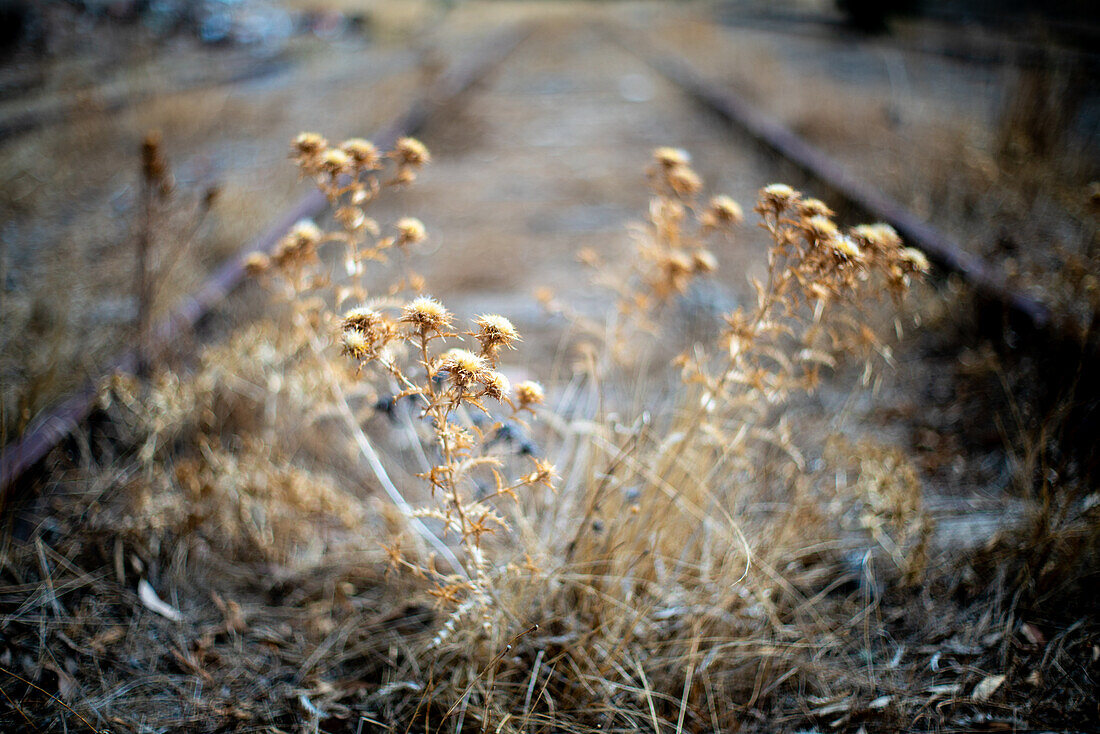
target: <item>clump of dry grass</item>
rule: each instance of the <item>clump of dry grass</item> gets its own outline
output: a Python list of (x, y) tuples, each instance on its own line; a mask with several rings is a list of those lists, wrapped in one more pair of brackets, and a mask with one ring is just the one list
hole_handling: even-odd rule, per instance
[[(294, 140), (294, 160), (332, 203), (333, 227), (300, 222), (269, 256), (252, 256), (248, 267), (272, 292), (271, 318), (208, 350), (191, 373), (158, 371), (146, 386), (117, 378), (103, 393), (119, 434), (103, 450), (125, 455), (76, 474), (92, 488), (55, 513), (67, 536), (11, 547), (4, 560), (5, 644), (0, 661), (91, 721), (127, 729), (197, 725), (239, 730), (260, 725), (286, 730), (729, 731), (828, 725), (881, 731), (988, 715), (1004, 683), (962, 663), (930, 676), (927, 652), (911, 640), (961, 627), (953, 659), (975, 664), (1011, 634), (919, 583), (928, 578), (930, 526), (915, 473), (900, 453), (875, 443), (802, 446), (791, 429), (788, 407), (839, 363), (863, 364), (865, 378), (890, 349), (867, 312), (901, 297), (928, 264), (883, 224), (841, 230), (825, 205), (781, 184), (762, 188), (755, 210), (768, 239), (766, 280), (752, 282), (753, 299), (726, 314), (710, 343), (676, 340), (656, 325), (670, 301), (719, 265), (708, 242), (731, 235), (743, 212), (728, 196), (707, 197), (686, 153), (660, 148), (649, 171), (653, 197), (632, 264), (597, 267), (597, 281), (612, 288), (619, 305), (610, 324), (580, 324), (597, 342), (566, 385), (510, 384), (503, 361), (521, 335), (505, 316), (483, 313), (464, 328), (411, 268), (410, 250), (430, 235), (416, 218), (383, 227), (366, 210), (383, 191), (408, 185), (431, 156), (420, 142), (406, 138), (388, 152), (356, 138), (335, 146), (313, 133)], [(679, 355), (663, 364), (668, 394), (631, 392), (640, 351)], [(31, 688), (11, 714), (47, 711), (60, 722), (68, 710)], [(96, 615), (128, 621), (131, 632), (95, 624)], [(370, 266), (396, 265), (397, 274), (375, 277)], [(160, 640), (137, 652), (137, 640)]]

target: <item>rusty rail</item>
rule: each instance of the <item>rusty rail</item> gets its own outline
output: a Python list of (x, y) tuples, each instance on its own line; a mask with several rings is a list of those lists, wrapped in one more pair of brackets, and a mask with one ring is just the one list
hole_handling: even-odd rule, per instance
[[(155, 328), (151, 346), (154, 351), (162, 350), (197, 324), (244, 280), (244, 256), (255, 251), (270, 252), (286, 232), (299, 220), (320, 214), (328, 206), (325, 197), (315, 190), (305, 196), (257, 238), (249, 242), (238, 255), (223, 263), (196, 292), (189, 295)], [(421, 130), (441, 108), (455, 101), (508, 56), (531, 33), (527, 27), (509, 27), (486, 42), (476, 55), (446, 69), (422, 96), (413, 101), (406, 111), (372, 137), (380, 147), (391, 147), (398, 138)], [(0, 509), (4, 504), (10, 487), (25, 473), (39, 462), (91, 414), (96, 401), (98, 381), (93, 381), (33, 422), (20, 439), (0, 451)], [(131, 350), (112, 360), (104, 374), (133, 371), (137, 364), (137, 353)]]
[(922, 249), (936, 265), (949, 272), (959, 274), (982, 297), (1003, 305), (1008, 311), (1023, 317), (1030, 326), (1040, 331), (1052, 326), (1053, 314), (1045, 304), (1010, 287), (1002, 274), (979, 257), (964, 250), (939, 229), (921, 218), (882, 191), (854, 175), (838, 162), (740, 96), (712, 84), (686, 62), (670, 54), (660, 52), (635, 33), (627, 37), (619, 31), (604, 26), (603, 31), (613, 40), (731, 124), (835, 191), (859, 210), (894, 227), (907, 243)]
[[(112, 114), (147, 101), (160, 91), (146, 89), (133, 93), (114, 91), (96, 100), (94, 90), (78, 90), (67, 95), (64, 99), (36, 110), (29, 110), (11, 115), (0, 120), (0, 143), (5, 143), (12, 139), (40, 128), (58, 124), (72, 119), (83, 114), (88, 105), (87, 99), (95, 100), (90, 108), (97, 113)], [(287, 58), (277, 58), (263, 62), (253, 62), (215, 78), (189, 79), (165, 91), (170, 94), (181, 94), (198, 90), (234, 85), (278, 75), (289, 71), (293, 65)]]

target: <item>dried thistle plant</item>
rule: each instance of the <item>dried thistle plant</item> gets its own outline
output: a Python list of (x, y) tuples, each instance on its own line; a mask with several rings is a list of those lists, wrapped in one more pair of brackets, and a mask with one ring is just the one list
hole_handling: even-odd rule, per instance
[[(851, 641), (821, 609), (835, 569), (828, 560), (841, 532), (825, 504), (824, 477), (807, 467), (787, 412), (792, 396), (815, 389), (821, 373), (848, 357), (872, 364), (890, 352), (866, 313), (879, 301), (900, 298), (928, 264), (882, 224), (842, 231), (825, 205), (780, 184), (763, 188), (755, 208), (768, 239), (766, 279), (752, 282), (752, 299), (721, 318), (721, 339), (693, 344), (665, 369), (674, 394), (641, 394), (634, 405), (621, 398), (637, 373), (631, 349), (672, 311), (665, 307), (718, 266), (718, 245), (743, 218), (741, 208), (727, 196), (708, 197), (685, 152), (659, 148), (648, 171), (653, 197), (629, 271), (609, 273), (590, 252), (583, 255), (617, 296), (612, 326), (590, 325), (592, 333), (612, 335), (590, 351), (555, 412), (537, 382), (510, 384), (502, 364), (521, 337), (511, 320), (492, 313), (461, 321), (412, 273), (369, 280), (366, 264), (398, 259), (429, 235), (421, 221), (406, 217), (385, 229), (365, 212), (383, 190), (408, 184), (431, 155), (421, 144), (407, 139), (387, 153), (360, 139), (332, 146), (314, 133), (296, 139), (293, 158), (332, 203), (333, 228), (299, 223), (270, 255), (251, 256), (248, 267), (284, 301), (290, 322), (229, 344), (223, 356), (209, 359), (188, 388), (166, 377), (151, 408), (118, 392), (120, 406), (147, 414), (147, 453), (155, 464), (190, 420), (203, 448), (157, 478), (193, 504), (189, 517), (272, 547), (276, 534), (295, 538), (295, 528), (254, 519), (266, 508), (325, 517), (384, 546), (382, 560), (445, 611), (399, 665), (391, 662), (371, 700), (411, 722), (422, 709), (450, 716), (456, 706), (485, 729), (505, 727), (511, 711), (523, 710), (528, 723), (584, 731), (604, 722), (576, 712), (605, 711), (628, 730), (647, 722), (660, 727), (734, 729), (741, 716), (722, 701), (759, 702), (792, 690), (826, 695), (832, 686), (867, 692), (867, 681), (848, 671)], [(912, 579), (922, 571), (929, 534), (916, 477), (895, 452), (839, 449), (857, 473), (845, 507)], [(357, 468), (367, 467), (393, 502), (378, 530), (367, 525), (358, 492), (335, 491), (325, 472), (300, 470), (276, 434), (277, 424), (314, 426)], [(372, 412), (384, 412), (405, 442), (392, 454), (378, 449), (388, 438), (363, 430)], [(547, 458), (507, 447), (501, 437), (519, 430), (535, 434)], [(324, 261), (342, 262), (341, 275), (326, 275)], [(152, 495), (144, 502), (146, 520), (159, 507)], [(237, 433), (250, 437), (231, 445), (220, 437)], [(261, 413), (254, 426), (229, 423)]]
[[(646, 171), (651, 197), (645, 221), (631, 228), (636, 250), (627, 268), (608, 267), (592, 249), (583, 249), (577, 258), (594, 271), (594, 283), (615, 293), (617, 318), (610, 337), (605, 339), (605, 326), (570, 314), (582, 329), (606, 342), (610, 356), (622, 366), (627, 366), (636, 352), (629, 346), (636, 329), (655, 334), (659, 330), (658, 321), (670, 301), (687, 292), (696, 279), (713, 273), (719, 266), (714, 250), (732, 238), (734, 228), (744, 220), (741, 206), (727, 195), (718, 195), (705, 200), (702, 179), (691, 167), (689, 153), (676, 148), (662, 147), (653, 151), (653, 162)], [(565, 310), (547, 294), (539, 299), (559, 310)]]
[[(490, 313), (475, 318), (471, 332), (459, 333), (454, 315), (439, 301), (423, 292), (423, 283), (416, 275), (390, 284), (381, 297), (370, 297), (363, 278), (367, 261), (384, 262), (395, 247), (403, 250), (424, 241), (428, 234), (421, 220), (405, 216), (395, 224), (396, 234), (383, 236), (381, 226), (364, 211), (383, 189), (411, 184), (418, 169), (430, 161), (430, 153), (420, 141), (403, 137), (390, 152), (382, 153), (370, 142), (355, 138), (333, 148), (317, 133), (302, 133), (294, 141), (294, 158), (300, 169), (327, 196), (340, 229), (328, 233), (307, 222), (297, 225), (269, 258), (257, 254), (248, 260), (251, 272), (273, 274), (291, 305), (303, 342), (318, 351), (323, 345), (317, 334), (327, 326), (338, 332), (339, 351), (354, 365), (356, 378), (396, 386), (388, 401), (416, 405), (417, 418), (431, 427), (431, 438), (423, 453), (427, 466), (420, 474), (435, 504), (409, 508), (409, 519), (440, 526), (444, 537), (432, 541), (453, 567), (445, 571), (437, 569), (433, 558), (418, 560), (395, 542), (387, 550), (392, 565), (432, 582), (431, 594), (454, 612), (440, 634), (440, 642), (462, 616), (488, 615), (493, 577), (499, 571), (483, 550), (483, 537), (511, 528), (498, 504), (533, 486), (551, 487), (555, 469), (546, 461), (534, 457), (528, 469), (509, 479), (502, 474), (503, 462), (493, 439), (507, 423), (525, 426), (523, 416), (543, 401), (543, 389), (532, 381), (519, 384), (514, 397), (508, 378), (499, 370), (502, 354), (520, 341), (520, 334), (506, 317)], [(341, 246), (348, 283), (336, 286), (335, 307), (354, 297), (361, 303), (337, 314), (317, 294), (333, 284), (320, 275), (318, 249), (330, 242)], [(341, 386), (333, 382), (333, 400), (347, 404)], [(448, 539), (456, 541), (457, 555), (449, 552)]]

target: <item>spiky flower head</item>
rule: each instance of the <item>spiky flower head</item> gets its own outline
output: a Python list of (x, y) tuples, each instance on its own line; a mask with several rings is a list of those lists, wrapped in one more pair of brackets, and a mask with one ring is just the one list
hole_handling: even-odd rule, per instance
[(759, 193), (758, 210), (778, 214), (796, 205), (802, 196), (791, 187), (785, 184), (771, 184), (762, 189)]
[(666, 173), (666, 179), (669, 185), (677, 194), (684, 195), (690, 195), (699, 192), (702, 188), (702, 180), (688, 165), (679, 165), (668, 169)]
[(485, 369), (480, 376), (480, 382), (484, 387), (484, 391), (486, 395), (502, 402), (507, 399), (511, 389), (509, 381), (503, 374), (498, 371), (490, 369)]
[(401, 321), (410, 324), (414, 332), (423, 335), (433, 332), (440, 333), (446, 330), (451, 324), (451, 315), (440, 302), (429, 296), (421, 296), (408, 303), (403, 307)]
[(270, 258), (262, 252), (252, 252), (245, 258), (244, 265), (245, 272), (250, 276), (256, 276), (266, 271), (270, 265)]
[(397, 243), (403, 246), (411, 244), (416, 244), (423, 241), (426, 236), (425, 226), (419, 219), (411, 217), (406, 217), (399, 220), (395, 225), (399, 233)]
[(293, 263), (298, 263), (312, 260), (315, 256), (316, 248), (324, 236), (322, 231), (310, 220), (301, 220), (281, 239), (272, 259), (281, 266)]
[(833, 253), (841, 260), (847, 262), (854, 262), (862, 259), (863, 254), (857, 244), (850, 237), (839, 235), (827, 241), (832, 248)]
[(379, 312), (367, 306), (358, 306), (347, 311), (343, 314), (342, 321), (342, 325), (345, 330), (352, 329), (356, 329), (366, 333), (384, 321), (384, 316)]
[(328, 144), (325, 138), (319, 134), (314, 132), (301, 132), (294, 140), (293, 145), (296, 153), (301, 156), (312, 156), (316, 155), (327, 148)]
[(660, 263), (661, 268), (671, 277), (678, 276), (692, 272), (695, 266), (693, 258), (683, 251), (677, 250), (672, 250), (665, 254)]
[(408, 165), (418, 167), (431, 162), (431, 156), (426, 146), (417, 139), (409, 137), (403, 137), (397, 141), (395, 148), (395, 153), (399, 162), (404, 165)]
[(378, 149), (373, 143), (362, 138), (352, 138), (341, 143), (340, 148), (355, 164), (358, 168), (373, 169), (378, 167), (380, 158)]
[(487, 370), (487, 364), (484, 358), (465, 349), (455, 348), (445, 353), (440, 364), (440, 368), (448, 373), (452, 382), (460, 388), (464, 388), (474, 381), (478, 381)]
[(317, 245), (323, 237), (323, 233), (321, 229), (310, 220), (299, 220), (293, 227), (287, 236), (295, 242), (298, 246), (307, 247), (311, 247)]
[(368, 355), (370, 348), (370, 342), (366, 335), (361, 331), (357, 329), (349, 329), (344, 331), (341, 341), (341, 353), (358, 360), (362, 360)]
[(526, 380), (519, 383), (515, 389), (515, 395), (521, 407), (528, 407), (532, 405), (542, 404), (545, 399), (545, 394), (541, 385), (536, 381)]
[(831, 217), (835, 214), (825, 203), (818, 199), (814, 198), (809, 198), (802, 201), (798, 206), (798, 210), (800, 215), (805, 218), (818, 217)]
[(478, 327), (478, 331), (475, 335), (481, 345), (481, 352), (483, 356), (494, 357), (501, 347), (513, 347), (514, 343), (520, 340), (519, 333), (508, 319), (502, 316), (493, 314), (487, 314), (479, 317), (475, 322)]
[(819, 245), (825, 243), (830, 243), (839, 237), (839, 231), (835, 223), (829, 218), (825, 216), (814, 216), (802, 221), (801, 226), (806, 238), (810, 243)]
[(556, 471), (553, 465), (548, 461), (540, 459), (535, 459), (535, 469), (523, 479), (529, 485), (541, 484), (551, 488), (553, 479), (556, 475)]
[(930, 264), (928, 259), (924, 253), (919, 249), (908, 247), (900, 250), (898, 257), (902, 268), (906, 271), (912, 273), (927, 273), (930, 269)]
[(698, 273), (710, 273), (715, 271), (718, 266), (717, 260), (713, 254), (707, 250), (697, 250), (692, 255), (693, 270)]
[(351, 157), (341, 149), (328, 149), (323, 152), (320, 157), (320, 167), (325, 171), (334, 176), (347, 171), (351, 166)]
[(873, 252), (884, 253), (894, 251), (901, 247), (902, 242), (900, 237), (891, 225), (883, 223), (858, 225), (851, 230), (853, 236), (865, 247)]
[(743, 220), (743, 211), (741, 206), (737, 202), (727, 195), (719, 195), (712, 198), (709, 205), (709, 212), (716, 223), (730, 225), (738, 223)]
[(656, 161), (666, 169), (670, 169), (679, 166), (687, 166), (690, 162), (690, 155), (684, 150), (672, 147), (658, 147), (653, 152), (653, 156)]

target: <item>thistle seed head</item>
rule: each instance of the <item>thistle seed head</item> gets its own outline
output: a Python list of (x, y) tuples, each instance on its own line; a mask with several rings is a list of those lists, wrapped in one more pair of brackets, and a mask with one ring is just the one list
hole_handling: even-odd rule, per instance
[(692, 254), (693, 271), (699, 273), (710, 273), (715, 271), (718, 266), (717, 260), (713, 254), (706, 250), (698, 250)]
[(654, 159), (664, 168), (669, 169), (679, 166), (687, 166), (690, 162), (690, 156), (686, 151), (672, 147), (658, 147), (653, 152)]
[(759, 202), (759, 208), (771, 213), (778, 214), (796, 205), (802, 196), (790, 186), (783, 184), (771, 184), (760, 191), (758, 196)]
[(495, 356), (500, 347), (512, 347), (515, 342), (520, 340), (519, 333), (508, 319), (499, 315), (486, 314), (479, 317), (475, 322), (478, 327), (478, 331), (475, 335), (481, 345), (481, 352), (483, 356)]
[(446, 371), (455, 385), (464, 388), (472, 382), (480, 380), (487, 369), (486, 361), (481, 357), (465, 349), (455, 348), (445, 353), (440, 365), (441, 369)]
[(323, 237), (323, 232), (311, 220), (300, 220), (291, 230), (287, 236), (297, 247), (310, 248), (316, 246)]
[(409, 165), (415, 167), (419, 167), (430, 162), (431, 158), (430, 154), (426, 146), (417, 139), (409, 137), (405, 137), (398, 140), (395, 147), (395, 153), (399, 162), (404, 165)]
[(815, 244), (826, 243), (839, 238), (839, 231), (835, 223), (826, 216), (817, 215), (804, 220), (801, 224), (807, 240)]
[(509, 394), (511, 389), (509, 381), (503, 374), (495, 370), (487, 369), (482, 372), (480, 378), (480, 382), (484, 387), (484, 391), (486, 395), (502, 402), (506, 400)]
[(864, 247), (873, 252), (883, 253), (895, 251), (902, 246), (901, 238), (890, 225), (882, 223), (860, 225), (851, 229), (852, 234)]
[(358, 360), (364, 359), (370, 351), (370, 342), (366, 335), (357, 329), (349, 329), (343, 332), (341, 343), (341, 353)]
[(397, 244), (403, 246), (422, 242), (426, 236), (426, 231), (422, 222), (418, 219), (411, 217), (401, 218), (395, 225), (399, 233)]
[(380, 159), (379, 152), (376, 146), (369, 141), (361, 138), (352, 138), (341, 143), (340, 148), (354, 163), (360, 169), (374, 169), (379, 167)]
[(433, 332), (440, 333), (451, 326), (451, 315), (441, 303), (429, 296), (420, 296), (407, 304), (403, 307), (401, 321), (411, 325), (414, 332), (423, 335)]
[(295, 139), (293, 145), (297, 155), (306, 157), (315, 156), (327, 148), (328, 144), (325, 138), (319, 134), (314, 132), (301, 132)]
[(351, 157), (341, 149), (328, 149), (323, 152), (320, 157), (320, 167), (329, 174), (334, 176), (345, 172), (349, 170), (351, 166)]
[(532, 405), (542, 404), (545, 399), (544, 391), (541, 385), (535, 381), (526, 380), (518, 384), (515, 389), (515, 395), (521, 407), (528, 407)]
[(836, 255), (843, 261), (858, 261), (862, 259), (863, 254), (857, 244), (851, 238), (844, 236), (836, 236), (828, 241)]
[(691, 168), (686, 165), (678, 165), (667, 170), (666, 175), (666, 179), (669, 185), (677, 194), (684, 195), (689, 195), (697, 193), (702, 189), (702, 179)]
[(901, 249), (898, 256), (902, 268), (906, 271), (912, 273), (927, 273), (930, 269), (930, 263), (926, 256), (921, 250), (909, 247)]
[(365, 306), (361, 306), (351, 309), (344, 313), (342, 320), (342, 325), (345, 330), (359, 330), (366, 333), (383, 322), (384, 318), (382, 314), (375, 310)]
[(743, 219), (743, 211), (741, 206), (737, 202), (727, 195), (718, 195), (711, 199), (708, 211), (715, 222), (724, 225), (730, 225), (740, 223)]
[(271, 261), (269, 257), (263, 253), (259, 252), (253, 252), (246, 257), (244, 263), (245, 272), (250, 276), (254, 277), (264, 272), (270, 267)]

